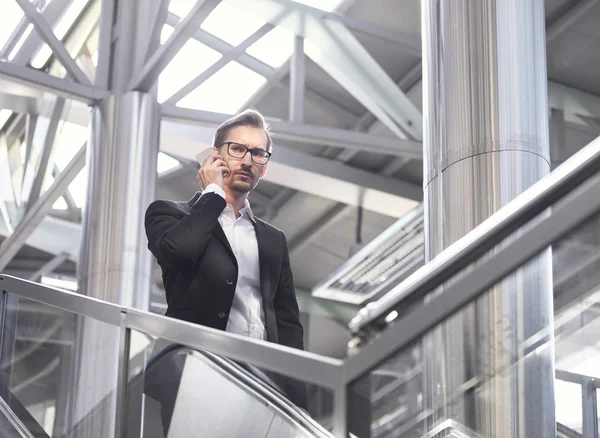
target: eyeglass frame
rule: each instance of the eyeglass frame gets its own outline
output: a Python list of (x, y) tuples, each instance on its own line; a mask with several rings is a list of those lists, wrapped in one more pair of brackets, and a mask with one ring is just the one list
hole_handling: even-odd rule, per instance
[[(266, 165), (269, 161), (272, 155), (272, 153), (264, 149), (256, 148), (250, 148), (243, 144), (236, 142), (231, 141), (227, 141), (220, 144), (215, 147), (219, 148), (227, 144), (227, 154), (233, 158), (242, 160), (246, 155), (250, 152), (252, 162), (259, 165)], [(246, 151), (240, 158), (231, 154), (230, 149), (230, 144), (235, 144), (244, 147)], [(260, 150), (267, 154), (267, 159), (264, 163), (262, 162), (258, 162), (254, 160), (254, 155), (251, 153), (255, 150)]]

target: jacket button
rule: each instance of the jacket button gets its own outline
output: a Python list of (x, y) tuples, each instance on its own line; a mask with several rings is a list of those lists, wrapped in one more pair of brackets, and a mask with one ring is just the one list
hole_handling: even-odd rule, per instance
[(233, 285), (233, 280), (229, 279), (227, 281), (226, 279), (226, 284), (229, 285)]
[(218, 318), (222, 319), (226, 317), (226, 314), (223, 312), (221, 312), (217, 314)]

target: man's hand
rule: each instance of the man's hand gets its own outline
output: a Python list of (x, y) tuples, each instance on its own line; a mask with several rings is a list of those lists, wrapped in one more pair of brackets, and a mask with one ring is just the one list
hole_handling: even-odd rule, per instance
[(211, 183), (217, 184), (219, 187), (224, 188), (224, 177), (229, 174), (229, 169), (226, 163), (219, 154), (215, 153), (210, 155), (206, 158), (198, 172), (196, 179), (203, 190)]

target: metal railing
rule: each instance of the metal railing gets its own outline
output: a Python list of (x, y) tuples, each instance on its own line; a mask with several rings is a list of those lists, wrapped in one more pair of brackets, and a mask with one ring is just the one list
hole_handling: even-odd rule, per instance
[[(381, 301), (352, 326), (356, 329), (385, 314), (409, 294), (428, 293), (485, 253), (504, 238), (552, 205), (551, 213), (536, 221), (536, 226), (525, 229), (518, 239), (511, 242), (479, 264), (478, 269), (464, 275), (447, 288), (444, 293), (428, 301), (403, 318), (399, 318), (357, 354), (342, 361), (262, 341), (250, 339), (205, 327), (109, 303), (9, 276), (0, 275), (1, 302), (0, 323), (4, 331), (8, 296), (14, 295), (89, 317), (120, 328), (119, 379), (117, 383), (117, 412), (122, 412), (127, 384), (125, 377), (128, 373), (129, 341), (132, 329), (180, 344), (251, 364), (257, 367), (332, 390), (334, 397), (334, 435), (341, 437), (348, 436), (349, 390), (354, 381), (367, 374), (384, 361), (486, 291), (491, 286), (531, 259), (548, 246), (600, 211), (600, 137), (560, 167), (551, 175), (534, 186), (467, 236), (442, 254), (429, 266), (410, 277), (391, 297)], [(121, 437), (123, 419), (118, 414), (114, 426), (115, 436)]]
[(600, 137), (593, 141), (552, 172), (549, 176), (541, 180), (508, 204), (477, 227), (445, 250), (441, 254), (380, 299), (364, 307), (349, 324), (351, 331), (356, 334), (367, 331), (370, 327), (385, 326), (385, 318), (397, 308), (424, 298), (427, 294), (492, 249), (504, 239), (573, 190), (598, 171), (600, 164)]

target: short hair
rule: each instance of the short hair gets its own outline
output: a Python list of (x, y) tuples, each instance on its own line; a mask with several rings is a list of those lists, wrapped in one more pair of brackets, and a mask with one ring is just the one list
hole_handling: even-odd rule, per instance
[(213, 146), (217, 146), (221, 144), (225, 141), (225, 138), (231, 129), (237, 126), (252, 126), (261, 129), (266, 134), (267, 140), (266, 150), (270, 151), (272, 147), (272, 139), (269, 126), (262, 114), (253, 109), (247, 109), (223, 122), (216, 130), (213, 139)]

